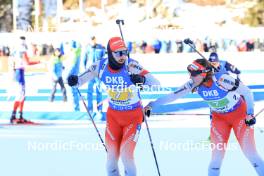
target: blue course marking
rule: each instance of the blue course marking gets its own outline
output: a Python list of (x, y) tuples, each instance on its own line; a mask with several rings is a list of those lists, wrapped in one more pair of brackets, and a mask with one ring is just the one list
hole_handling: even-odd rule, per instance
[[(38, 89), (38, 93), (51, 93), (51, 89)], [(87, 89), (79, 89), (81, 93), (87, 93)], [(56, 93), (62, 93), (62, 91), (61, 90), (57, 90)]]
[[(38, 120), (43, 120), (41, 119), (50, 120), (85, 120), (90, 119), (90, 118), (87, 113), (88, 112), (73, 112), (75, 111), (69, 112), (33, 112), (25, 111), (24, 113), (23, 111), (23, 116), (26, 118)], [(11, 112), (1, 112), (0, 117), (2, 119), (10, 119), (11, 115)], [(103, 116), (101, 120), (104, 121), (107, 113), (103, 112)]]
[(6, 93), (8, 92), (4, 89), (0, 89), (0, 93)]
[(259, 101), (264, 100), (264, 92), (253, 92), (254, 99), (255, 101)]
[[(0, 101), (7, 101), (7, 96), (0, 96)], [(9, 99), (13, 101), (15, 99), (13, 97)]]
[(249, 85), (248, 87), (251, 89), (264, 89), (264, 85)]
[[(24, 115), (31, 118), (32, 119), (48, 119), (52, 120), (59, 119), (86, 119), (88, 118), (87, 113), (79, 112), (25, 112)], [(169, 104), (167, 105), (162, 105), (158, 107), (154, 107), (153, 109), (153, 113), (164, 113), (181, 111), (186, 110), (198, 109), (203, 108), (207, 108), (208, 106), (206, 102), (201, 99), (200, 101), (180, 103)], [(38, 96), (36, 97), (31, 96), (27, 97), (28, 102), (29, 101), (48, 101), (49, 96)], [(256, 101), (260, 101), (264, 100), (264, 92), (254, 92), (253, 94), (255, 102)], [(162, 94), (154, 95), (149, 94), (151, 95), (143, 95), (143, 99), (147, 99), (151, 98), (155, 99), (161, 96), (162, 96)], [(10, 112), (5, 113), (3, 111), (0, 115), (1, 119), (6, 119), (10, 118)], [(55, 98), (55, 101), (63, 101), (63, 96), (59, 96)], [(191, 95), (199, 97), (197, 94), (190, 94), (187, 96), (191, 96)], [(0, 100), (6, 99), (6, 97), (0, 97)]]
[(188, 110), (195, 109), (204, 108), (208, 107), (207, 103), (204, 101), (198, 101), (194, 102), (180, 103), (175, 104), (163, 105), (162, 105), (158, 107), (153, 108), (153, 113), (162, 113), (173, 112), (177, 111)]
[[(37, 95), (39, 96), (26, 96), (26, 100), (29, 101), (48, 101), (50, 96), (46, 95), (47, 96), (41, 96)], [(153, 94), (144, 94), (144, 91), (141, 95), (141, 98), (144, 99), (156, 99), (163, 96), (167, 94), (168, 93), (162, 94), (155, 93)], [(264, 91), (262, 92), (253, 92), (254, 99), (255, 101), (259, 101), (264, 100)], [(192, 94), (190, 93), (183, 97), (184, 98), (189, 98), (193, 99), (202, 98), (196, 93)], [(55, 101), (62, 101), (63, 99), (63, 97), (61, 96), (55, 96)], [(0, 101), (7, 101), (7, 96), (0, 96)], [(10, 101), (13, 101), (15, 98), (13, 95), (10, 99)], [(104, 93), (103, 98), (103, 99), (107, 98), (107, 97)], [(93, 98), (96, 99), (96, 98), (95, 94)], [(49, 91), (45, 92), (46, 93)], [(85, 95), (84, 98), (86, 97)], [(41, 90), (40, 92), (42, 92)]]

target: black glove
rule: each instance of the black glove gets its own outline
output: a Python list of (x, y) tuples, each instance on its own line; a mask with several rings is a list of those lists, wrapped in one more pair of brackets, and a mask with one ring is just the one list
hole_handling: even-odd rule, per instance
[(150, 117), (151, 111), (152, 110), (146, 110), (145, 113), (146, 116), (149, 117)]
[(254, 117), (250, 119), (249, 120), (245, 119), (245, 123), (247, 126), (251, 126), (255, 124), (256, 122), (256, 118)]
[(145, 116), (150, 117), (152, 109), (152, 107), (148, 105), (144, 108), (144, 110)]
[(193, 44), (193, 41), (188, 38), (186, 39), (184, 39), (184, 43), (187, 44)]
[(144, 84), (145, 82), (145, 76), (144, 76), (137, 74), (131, 74), (130, 76), (130, 80), (131, 80), (133, 84), (138, 85), (139, 85), (139, 86)]
[(72, 87), (73, 86), (77, 85), (78, 81), (78, 76), (76, 75), (71, 75), (67, 78), (68, 84), (68, 85)]

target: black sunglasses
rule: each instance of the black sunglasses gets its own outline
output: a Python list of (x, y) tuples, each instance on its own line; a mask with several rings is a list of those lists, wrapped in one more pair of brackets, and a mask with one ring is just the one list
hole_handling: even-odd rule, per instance
[(200, 70), (193, 70), (189, 67), (191, 67), (190, 64), (187, 68), (187, 69), (191, 76), (195, 77), (196, 76), (202, 73), (206, 73), (210, 71), (210, 69)]
[(201, 70), (194, 71), (193, 69), (193, 71), (189, 70), (187, 71), (191, 74), (190, 75), (194, 77), (202, 73), (204, 72)]
[(120, 57), (124, 55), (128, 56), (126, 55), (128, 55), (128, 51), (126, 50), (121, 50), (123, 51), (119, 51), (113, 52), (116, 57)]

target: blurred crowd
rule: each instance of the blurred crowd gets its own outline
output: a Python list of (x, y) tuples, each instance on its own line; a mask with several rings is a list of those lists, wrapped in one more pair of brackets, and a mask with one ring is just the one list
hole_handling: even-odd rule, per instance
[[(51, 44), (34, 44), (32, 43), (28, 45), (28, 51), (29, 55), (34, 56), (41, 56), (50, 55), (52, 54), (54, 50), (54, 46)], [(2, 44), (0, 42), (0, 56), (9, 56), (11, 55), (13, 51), (13, 47), (8, 45)]]
[[(242, 40), (238, 41), (238, 40), (227, 39), (217, 40), (213, 40), (208, 38), (204, 40), (197, 39), (193, 40), (197, 50), (201, 52), (227, 51), (236, 52), (257, 51), (264, 51), (264, 39), (258, 39)], [(141, 43), (132, 42), (127, 45), (131, 47), (131, 52), (134, 53), (181, 53), (196, 52), (188, 45), (184, 44), (183, 40), (161, 40), (157, 39), (150, 42), (146, 41), (141, 41)]]
[[(264, 38), (252, 39), (239, 40), (231, 39), (227, 39), (215, 40), (208, 38), (202, 39), (204, 40), (198, 39), (193, 39), (195, 45), (197, 50), (201, 52), (226, 51), (238, 52), (259, 51), (264, 51)], [(145, 54), (152, 53), (179, 53), (194, 52), (194, 50), (183, 42), (184, 41), (179, 39), (173, 40), (169, 40), (156, 39), (152, 40), (130, 41), (127, 41), (127, 46), (130, 52), (134, 54), (135, 53), (141, 53)], [(28, 47), (28, 51), (31, 56), (40, 56), (51, 55), (54, 50), (54, 46), (51, 44), (37, 44), (31, 43)], [(9, 56), (12, 51), (12, 47), (8, 46), (4, 44), (0, 44), (0, 56)], [(61, 41), (62, 45), (68, 42), (66, 41)], [(106, 44), (101, 44), (104, 46)]]

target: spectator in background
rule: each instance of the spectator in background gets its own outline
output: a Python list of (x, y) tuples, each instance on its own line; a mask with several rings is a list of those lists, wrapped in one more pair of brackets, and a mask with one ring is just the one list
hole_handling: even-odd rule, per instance
[(7, 46), (3, 46), (3, 55), (6, 56), (10, 56), (10, 48)]
[(183, 41), (181, 40), (176, 40), (177, 52), (178, 53), (182, 53), (183, 51), (183, 46), (184, 48), (183, 44)]
[(62, 72), (64, 68), (63, 64), (62, 63), (62, 54), (60, 48), (56, 48), (50, 60), (50, 69), (52, 80), (52, 84), (53, 84), (51, 93), (49, 101), (52, 102), (54, 101), (55, 95), (57, 88), (57, 84), (59, 84), (60, 85), (63, 96), (63, 101), (66, 102), (67, 100), (66, 89), (64, 85), (64, 83), (62, 77)]
[(143, 39), (139, 45), (140, 50), (142, 53), (146, 53), (146, 49), (148, 44), (146, 44), (148, 43), (144, 40)]
[[(94, 79), (88, 82), (87, 99), (88, 102), (87, 107), (90, 112), (91, 116), (99, 120), (102, 120), (103, 116), (102, 111), (102, 97), (101, 84), (99, 79), (95, 78)], [(84, 60), (85, 70), (91, 66), (94, 63), (100, 60), (104, 57), (105, 51), (106, 53), (105, 47), (103, 47), (103, 45), (97, 43), (95, 35), (91, 37), (91, 42), (86, 49), (84, 55)], [(93, 95), (95, 91), (96, 93), (96, 107), (93, 107)]]
[(202, 41), (200, 39), (196, 39), (195, 42), (196, 49), (200, 52), (204, 52), (204, 47)]
[(246, 42), (247, 50), (248, 51), (254, 51), (255, 45), (254, 47), (255, 43), (253, 39), (251, 39)]
[(235, 40), (230, 40), (226, 51), (233, 52), (237, 52), (238, 50), (237, 44)]
[(218, 45), (218, 44), (215, 40), (211, 39), (210, 38), (209, 45), (209, 49), (208, 47), (209, 51), (209, 52), (213, 52), (217, 50), (219, 46)]
[[(65, 45), (61, 46), (62, 48), (61, 52), (65, 54), (65, 69), (66, 77), (68, 77), (68, 75), (77, 75), (79, 74), (80, 66), (81, 48), (80, 44), (73, 40), (71, 41), (66, 43)], [(80, 111), (79, 98), (79, 96), (78, 91), (76, 87), (71, 87), (71, 91), (73, 99), (73, 107), (74, 111)]]
[(155, 52), (155, 51), (152, 45), (151, 44), (147, 44), (150, 42), (146, 42), (146, 46), (144, 52), (146, 54), (156, 53)]
[(203, 44), (203, 48), (204, 52), (208, 52), (209, 50), (208, 44), (205, 42)]
[(129, 41), (125, 44), (127, 44), (127, 48), (129, 53), (132, 53), (133, 51), (133, 43), (130, 41)]
[(247, 45), (245, 40), (243, 40), (238, 44), (237, 48), (238, 46), (238, 51), (243, 52), (247, 51)]
[(158, 39), (155, 39), (152, 44), (152, 46), (154, 50), (155, 54), (159, 54), (162, 46), (162, 42)]
[(138, 49), (139, 51), (138, 45), (137, 47), (137, 42), (133, 41), (135, 42), (132, 42), (132, 52), (129, 53), (134, 53), (132, 54), (139, 52)]
[(48, 45), (46, 44), (42, 44), (41, 56), (42, 55), (47, 55), (48, 53)]
[(216, 52), (212, 52), (209, 57), (209, 61), (214, 68), (217, 68), (215, 69), (219, 72), (222, 72), (230, 74), (230, 73), (235, 74), (238, 79), (241, 72), (240, 70), (233, 65), (229, 63), (230, 62), (224, 60), (220, 60), (217, 53)]
[[(26, 38), (23, 36), (21, 36), (18, 42), (12, 57), (12, 65), (14, 72), (15, 77), (14, 75), (17, 90), (16, 95), (16, 97), (14, 102), (12, 114), (10, 119), (10, 123), (15, 124), (30, 124), (34, 123), (28, 120), (24, 119), (23, 114), (23, 110), (25, 98), (25, 78), (24, 74), (26, 65), (33, 65), (38, 64), (41, 62), (39, 61), (31, 61), (29, 57), (28, 58), (27, 49)], [(17, 109), (19, 109), (19, 119), (16, 118)]]
[(161, 43), (161, 47), (159, 53), (170, 53), (171, 49), (171, 41), (169, 40), (162, 40)]
[(170, 53), (177, 53), (177, 48), (178, 50), (177, 45), (175, 40), (171, 40), (171, 44)]
[(258, 41), (259, 45), (258, 48), (260, 51), (264, 51), (264, 39), (259, 39)]

